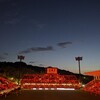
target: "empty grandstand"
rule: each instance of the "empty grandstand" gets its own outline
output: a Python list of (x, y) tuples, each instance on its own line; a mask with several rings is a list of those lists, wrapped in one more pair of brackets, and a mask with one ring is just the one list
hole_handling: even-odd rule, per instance
[(18, 86), (6, 78), (2, 77), (0, 77), (0, 96), (6, 94), (7, 94), (12, 91), (19, 88), (19, 86)]
[(68, 88), (72, 89), (76, 89), (80, 88), (80, 84), (77, 78), (75, 77), (77, 76), (71, 75), (59, 75), (57, 72), (57, 68), (47, 68), (46, 74), (28, 74), (24, 75), (22, 79), (21, 80), (21, 88), (26, 89), (37, 89), (35, 90), (43, 89), (45, 90), (52, 89), (50, 90), (54, 89), (55, 89), (55, 90), (59, 88), (59, 89), (63, 88), (64, 89), (68, 89)]
[(87, 85), (86, 83), (85, 87), (82, 89), (91, 93), (94, 93), (100, 95), (100, 70), (96, 71), (88, 72), (84, 73), (87, 75), (94, 76), (94, 80), (90, 81)]
[(3, 90), (11, 88), (15, 86), (16, 85), (7, 79), (3, 77), (0, 77), (0, 90)]
[(93, 93), (100, 95), (100, 80), (94, 80), (90, 81), (87, 85), (86, 83), (85, 87), (82, 89), (88, 92)]

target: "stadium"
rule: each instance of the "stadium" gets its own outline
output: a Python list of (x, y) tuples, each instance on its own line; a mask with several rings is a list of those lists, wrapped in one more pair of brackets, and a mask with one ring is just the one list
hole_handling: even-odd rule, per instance
[(77, 79), (77, 77), (73, 75), (62, 75), (58, 74), (58, 69), (56, 68), (50, 68), (48, 67), (45, 74), (26, 74), (21, 78), (20, 83), (19, 85), (15, 83), (4, 77), (0, 77), (0, 100), (19, 100), (23, 100), (21, 99), (28, 100), (33, 100), (33, 97), (36, 100), (41, 100), (39, 99), (46, 100), (62, 100), (60, 99), (66, 100), (66, 97), (69, 100), (73, 100), (75, 98), (80, 100), (84, 100), (81, 98), (84, 98), (86, 100), (99, 100), (100, 98), (100, 79), (95, 78), (84, 86), (85, 87), (81, 87), (81, 85), (79, 79)]
[(78, 89), (82, 86), (81, 85), (79, 81), (76, 77), (75, 75), (59, 75), (57, 72), (57, 68), (47, 68), (46, 73), (47, 74), (28, 74), (24, 75), (22, 79), (21, 80), (21, 87), (22, 89), (26, 89), (41, 90), (55, 90), (60, 89), (60, 90), (64, 89), (65, 90), (70, 89), (75, 90), (73, 89)]

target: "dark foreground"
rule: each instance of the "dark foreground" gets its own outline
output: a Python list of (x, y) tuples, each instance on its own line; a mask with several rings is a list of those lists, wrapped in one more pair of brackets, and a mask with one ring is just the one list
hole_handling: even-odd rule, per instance
[(42, 90), (38, 91), (34, 90), (35, 91), (29, 90), (23, 90), (18, 94), (14, 92), (10, 94), (5, 97), (4, 96), (0, 97), (0, 100), (100, 100), (100, 95), (96, 96), (94, 94), (90, 94), (86, 92), (80, 90), (70, 91), (65, 90), (61, 90), (55, 91), (57, 90), (51, 91), (53, 90), (49, 91), (51, 90), (44, 90), (46, 91)]

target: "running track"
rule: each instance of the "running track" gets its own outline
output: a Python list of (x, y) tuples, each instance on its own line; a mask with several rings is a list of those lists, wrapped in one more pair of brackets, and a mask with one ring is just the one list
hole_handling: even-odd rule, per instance
[(55, 90), (50, 90), (52, 91), (48, 90), (38, 90), (40, 91), (36, 90), (32, 91), (34, 90), (22, 90), (22, 92), (21, 90), (19, 94), (18, 94), (14, 92), (9, 94), (5, 97), (4, 96), (0, 97), (0, 100), (100, 100), (100, 95), (94, 96), (96, 95), (92, 94), (79, 90), (71, 91), (73, 90), (68, 91), (70, 90), (66, 91), (68, 90), (57, 90), (59, 91)]

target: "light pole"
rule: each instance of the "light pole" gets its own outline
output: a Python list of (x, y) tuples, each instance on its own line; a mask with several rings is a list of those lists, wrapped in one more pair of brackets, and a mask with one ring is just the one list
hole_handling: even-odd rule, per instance
[(82, 57), (75, 57), (76, 61), (78, 61), (79, 71), (79, 76), (81, 74), (80, 63), (80, 62), (82, 59)]
[(21, 63), (23, 59), (24, 61), (25, 56), (21, 55), (18, 55), (18, 59), (19, 59)]
[(76, 61), (78, 61), (79, 71), (79, 77), (80, 85), (82, 85), (81, 82), (81, 73), (80, 66), (80, 62), (82, 59), (82, 57), (75, 57)]
[(20, 60), (20, 64), (18, 68), (19, 68), (18, 71), (19, 72), (18, 75), (18, 85), (20, 85), (20, 69), (22, 60), (24, 60), (25, 56), (21, 55), (18, 55), (18, 59)]

